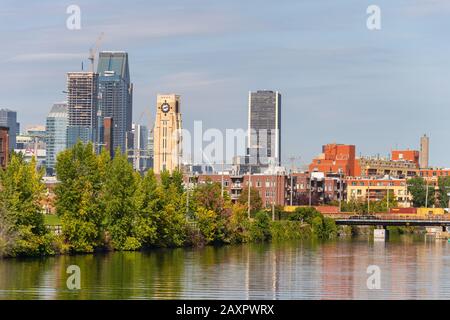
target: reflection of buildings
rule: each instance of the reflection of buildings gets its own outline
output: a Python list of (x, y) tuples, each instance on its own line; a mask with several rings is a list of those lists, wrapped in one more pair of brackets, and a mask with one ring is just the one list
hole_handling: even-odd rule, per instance
[(321, 275), (320, 288), (318, 288), (322, 293), (324, 299), (350, 299), (354, 298), (354, 292), (355, 280), (353, 270), (356, 258), (352, 243), (345, 244), (327, 243), (322, 245), (320, 253), (321, 253)]

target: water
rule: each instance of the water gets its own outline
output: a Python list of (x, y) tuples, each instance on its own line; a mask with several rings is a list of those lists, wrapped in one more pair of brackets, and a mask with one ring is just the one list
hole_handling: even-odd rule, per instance
[[(402, 236), (385, 243), (376, 243), (367, 239), (341, 239), (331, 242), (320, 243), (312, 241), (231, 246), (217, 248), (158, 250), (145, 253), (132, 252), (95, 255), (64, 256), (40, 259), (12, 259), (0, 260), (0, 299), (450, 299), (450, 243), (439, 241), (425, 241), (423, 237)], [(81, 270), (81, 291), (71, 291), (66, 288), (66, 268), (70, 265), (78, 265)], [(366, 282), (368, 277), (367, 270), (368, 265), (378, 265), (381, 271), (381, 289), (368, 290)]]

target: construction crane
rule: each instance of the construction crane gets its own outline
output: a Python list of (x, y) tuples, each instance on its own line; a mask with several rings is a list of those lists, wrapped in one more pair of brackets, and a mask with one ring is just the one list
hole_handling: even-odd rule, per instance
[(104, 33), (102, 32), (97, 39), (94, 46), (89, 49), (89, 58), (88, 58), (91, 62), (91, 70), (94, 74), (94, 69), (95, 57), (100, 46)]

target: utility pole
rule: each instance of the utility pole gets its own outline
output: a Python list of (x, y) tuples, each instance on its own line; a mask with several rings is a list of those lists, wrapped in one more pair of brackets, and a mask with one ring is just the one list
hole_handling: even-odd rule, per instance
[(250, 219), (251, 215), (251, 165), (249, 164), (248, 181), (248, 219)]
[(426, 200), (425, 198), (426, 205), (425, 203), (427, 209), (428, 207), (428, 191), (429, 189), (428, 180), (426, 180)]
[(275, 170), (274, 163), (272, 166), (272, 221), (276, 220), (275, 219), (275, 197), (276, 191), (274, 179)]
[(222, 165), (221, 180), (221, 196), (223, 200), (224, 194), (224, 164), (222, 161)]
[(312, 177), (310, 172), (309, 183), (309, 205), (311, 208), (312, 202)]
[(293, 204), (293, 191), (294, 193), (293, 184), (293, 174), (296, 170), (295, 169), (294, 163), (296, 158), (295, 157), (291, 157), (290, 159), (291, 163), (291, 167), (290, 182), (290, 206), (294, 205)]

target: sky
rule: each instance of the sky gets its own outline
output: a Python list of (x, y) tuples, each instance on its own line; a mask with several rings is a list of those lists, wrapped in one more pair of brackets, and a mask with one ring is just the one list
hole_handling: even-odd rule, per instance
[[(448, 145), (450, 134), (450, 42), (448, 38), (450, 27), (450, 0), (284, 0), (278, 1), (248, 0), (152, 0), (28, 1), (2, 0), (0, 6), (0, 71), (0, 107), (16, 110), (22, 127), (45, 123), (45, 118), (54, 102), (65, 101), (66, 72), (81, 70), (82, 60), (87, 69), (89, 51), (100, 34), (105, 32), (99, 50), (116, 50), (129, 52), (131, 78), (134, 85), (133, 117), (135, 122), (150, 125), (155, 119), (157, 93), (176, 93), (181, 95), (183, 127), (189, 130), (195, 121), (202, 120), (204, 128), (247, 128), (248, 92), (261, 89), (278, 90), (282, 95), (282, 161), (288, 166), (290, 157), (296, 157), (296, 166), (304, 165), (320, 152), (322, 144), (331, 143), (355, 144), (359, 155), (387, 155), (391, 149), (418, 149), (420, 136), (426, 133), (430, 138), (430, 163), (435, 166), (450, 167), (450, 149)], [(67, 7), (74, 4), (81, 8), (81, 30), (70, 30), (66, 27)], [(366, 25), (369, 5), (377, 5), (381, 10), (381, 30), (369, 30)]]

